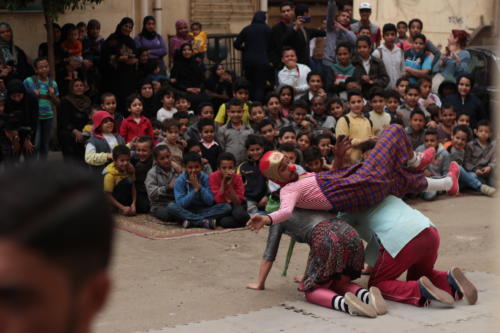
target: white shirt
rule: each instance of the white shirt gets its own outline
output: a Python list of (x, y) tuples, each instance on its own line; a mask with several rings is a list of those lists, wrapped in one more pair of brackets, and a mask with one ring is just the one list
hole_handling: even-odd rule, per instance
[(177, 111), (176, 107), (169, 110), (164, 109), (163, 107), (159, 109), (157, 113), (157, 119), (159, 122), (163, 122), (163, 120), (167, 119), (171, 119), (173, 116)]
[(390, 79), (389, 83), (387, 88), (392, 89), (396, 88), (396, 83), (398, 79), (402, 77), (404, 73), (404, 51), (395, 45), (392, 50), (388, 49), (385, 44), (378, 47), (372, 54), (372, 56), (382, 60), (385, 66), (388, 75)]
[(370, 69), (370, 63), (371, 57), (370, 57), (366, 60), (362, 59), (362, 63), (365, 70), (367, 74), (368, 75), (369, 75)]
[(289, 69), (285, 66), (278, 74), (278, 82), (280, 87), (285, 85), (289, 85), (293, 87), (295, 91), (295, 100), (301, 98), (309, 89), (307, 82), (307, 74), (311, 71), (309, 67), (305, 65), (301, 64), (297, 64), (297, 68)]

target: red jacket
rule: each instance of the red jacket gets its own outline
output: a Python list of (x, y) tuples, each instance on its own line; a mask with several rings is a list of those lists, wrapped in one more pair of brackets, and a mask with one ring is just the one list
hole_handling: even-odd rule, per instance
[(152, 125), (149, 119), (143, 116), (141, 116), (139, 123), (136, 123), (132, 115), (122, 121), (119, 133), (125, 141), (127, 143), (133, 140), (134, 138), (144, 136), (150, 136), (154, 141), (153, 129)]
[[(209, 185), (212, 192), (214, 196), (215, 203), (230, 203), (229, 194), (226, 186), (225, 192), (220, 192), (220, 189), (222, 181), (221, 171), (217, 171), (210, 174), (209, 179)], [(234, 173), (231, 184), (233, 187), (237, 197), (239, 198), (242, 203), (245, 201), (244, 194), (244, 187), (241, 175), (235, 174)]]

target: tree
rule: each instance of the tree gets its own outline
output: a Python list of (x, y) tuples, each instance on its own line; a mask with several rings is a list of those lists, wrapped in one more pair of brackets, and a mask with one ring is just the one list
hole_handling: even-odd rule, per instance
[[(96, 5), (102, 2), (102, 0), (42, 0), (44, 14), (47, 33), (48, 57), (51, 70), (51, 77), (55, 79), (55, 65), (54, 50), (53, 46), (54, 42), (53, 37), (53, 22), (57, 19), (58, 15), (63, 14), (68, 11), (80, 10), (85, 8), (88, 5)], [(13, 9), (26, 7), (34, 2), (36, 0), (0, 0), (9, 9)]]

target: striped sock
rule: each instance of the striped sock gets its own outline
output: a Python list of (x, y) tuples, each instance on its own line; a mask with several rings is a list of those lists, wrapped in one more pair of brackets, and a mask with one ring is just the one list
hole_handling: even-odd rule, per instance
[(362, 301), (367, 304), (369, 304), (369, 291), (363, 288), (361, 288), (355, 293), (356, 297), (360, 299)]
[(344, 297), (342, 296), (336, 295), (338, 296), (334, 296), (332, 300), (332, 305), (333, 309), (344, 312), (350, 314), (349, 308), (345, 301)]

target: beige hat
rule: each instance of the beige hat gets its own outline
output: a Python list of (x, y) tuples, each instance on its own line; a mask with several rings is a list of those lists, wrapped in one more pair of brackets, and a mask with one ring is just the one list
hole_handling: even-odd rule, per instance
[(366, 2), (362, 2), (360, 5), (359, 10), (371, 10), (372, 8), (371, 9), (371, 4)]

